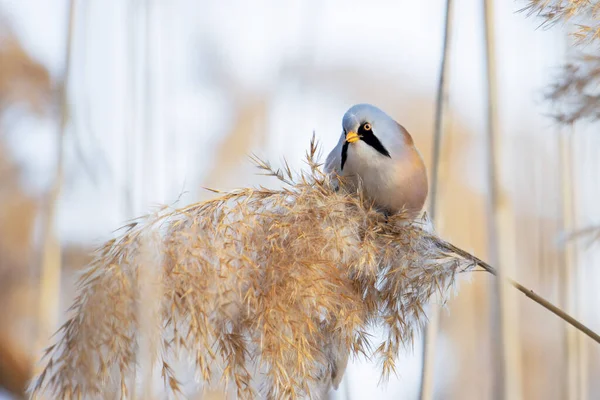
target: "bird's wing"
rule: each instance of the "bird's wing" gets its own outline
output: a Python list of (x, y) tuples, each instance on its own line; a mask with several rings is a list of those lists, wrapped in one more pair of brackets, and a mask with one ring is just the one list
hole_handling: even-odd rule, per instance
[(406, 144), (410, 146), (410, 145), (414, 145), (414, 143), (412, 137), (406, 128), (400, 124), (396, 122), (396, 124), (401, 135), (405, 143)]

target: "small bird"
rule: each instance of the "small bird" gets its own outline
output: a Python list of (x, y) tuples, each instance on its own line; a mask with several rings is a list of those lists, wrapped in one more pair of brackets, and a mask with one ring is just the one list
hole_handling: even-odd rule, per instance
[[(343, 130), (338, 143), (328, 156), (325, 165), (325, 172), (336, 182), (335, 175), (344, 178), (344, 187), (350, 191), (361, 187), (365, 196), (373, 201), (374, 205), (387, 214), (403, 212), (409, 218), (414, 219), (423, 208), (428, 192), (428, 185), (426, 169), (422, 158), (407, 130), (379, 108), (369, 104), (356, 104), (343, 115), (342, 126)], [(330, 386), (337, 390), (347, 367), (348, 354), (339, 343), (330, 343), (325, 346), (324, 351), (329, 361), (329, 376), (324, 376), (326, 384), (323, 388), (326, 394)]]
[(331, 176), (337, 175), (343, 178), (346, 188), (353, 190), (361, 187), (366, 198), (370, 199), (376, 207), (388, 214), (403, 212), (410, 218), (415, 218), (423, 208), (428, 192), (428, 186), (426, 169), (422, 158), (407, 130), (379, 108), (369, 104), (358, 104), (351, 107), (343, 116), (342, 125), (343, 130), (338, 143), (328, 156), (325, 165), (325, 172)]

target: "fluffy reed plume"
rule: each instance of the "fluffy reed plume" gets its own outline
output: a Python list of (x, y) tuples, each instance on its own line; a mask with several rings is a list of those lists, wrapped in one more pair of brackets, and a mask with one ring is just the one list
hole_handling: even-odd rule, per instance
[(521, 9), (531, 15), (535, 15), (543, 19), (542, 26), (549, 26), (561, 22), (575, 22), (575, 32), (572, 33), (579, 43), (584, 43), (594, 41), (600, 37), (600, 23), (597, 22), (600, 15), (600, 5), (597, 1), (583, 0), (530, 0), (525, 8)]
[[(59, 331), (59, 340), (47, 350), (45, 370), (32, 382), (32, 394), (51, 393), (56, 399), (84, 396), (101, 397), (108, 382), (119, 383), (122, 398), (131, 392), (134, 379), (134, 360), (140, 337), (135, 309), (147, 300), (138, 297), (140, 276), (145, 273), (143, 247), (163, 248), (160, 274), (162, 323), (156, 327), (162, 339), (155, 353), (167, 389), (178, 393), (183, 388), (171, 365), (172, 358), (187, 355), (198, 377), (207, 386), (224, 383), (245, 398), (259, 395), (273, 398), (318, 397), (340, 381), (349, 355), (378, 356), (384, 377), (393, 372), (399, 348), (410, 344), (425, 315), (423, 309), (437, 292), (444, 298), (448, 294), (457, 270), (471, 266), (471, 261), (449, 255), (418, 222), (410, 223), (401, 215), (386, 218), (361, 197), (333, 191), (315, 160), (316, 147), (313, 140), (307, 159), (311, 171), (295, 178), (288, 167), (285, 172), (274, 171), (268, 164), (258, 161), (260, 167), (286, 183), (281, 190), (243, 189), (177, 210), (166, 209), (128, 224), (121, 236), (105, 244), (81, 278), (78, 296), (71, 308), (72, 315)], [(373, 347), (366, 329), (376, 324), (387, 328), (385, 342)]]
[(600, 93), (598, 89), (600, 81), (600, 57), (595, 55), (584, 55), (577, 58), (562, 68), (561, 73), (555, 83), (551, 85), (546, 97), (556, 103), (557, 109), (554, 115), (559, 122), (566, 124), (570, 124), (580, 120), (586, 120), (596, 121), (600, 119)]
[[(573, 61), (564, 66), (555, 84), (550, 87), (546, 97), (560, 107), (553, 115), (559, 123), (571, 124), (577, 121), (586, 119), (594, 121), (599, 119), (600, 94), (598, 88), (600, 73), (600, 60), (597, 55), (584, 54), (574, 58)], [(570, 24), (573, 28), (571, 34), (575, 39), (575, 45), (595, 44), (600, 37), (600, 3), (587, 0), (530, 0), (527, 6), (521, 11), (526, 11), (528, 15), (535, 15), (542, 19), (542, 26), (551, 26), (558, 23)]]

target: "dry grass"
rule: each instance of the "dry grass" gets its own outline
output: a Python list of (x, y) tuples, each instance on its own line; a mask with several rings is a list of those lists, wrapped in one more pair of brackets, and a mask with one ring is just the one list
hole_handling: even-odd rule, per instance
[[(384, 379), (394, 371), (399, 348), (410, 345), (425, 318), (424, 308), (436, 292), (446, 297), (459, 269), (472, 265), (469, 260), (450, 256), (418, 222), (410, 223), (400, 215), (385, 218), (358, 195), (333, 192), (315, 159), (314, 141), (307, 159), (311, 171), (295, 178), (289, 169), (282, 173), (259, 161), (260, 167), (287, 183), (281, 190), (246, 189), (224, 194), (215, 199), (176, 210), (166, 208), (126, 226), (120, 237), (105, 244), (89, 267), (84, 271), (71, 317), (60, 330), (58, 341), (47, 350), (46, 367), (32, 384), (33, 395), (46, 391), (61, 399), (83, 395), (101, 397), (109, 382), (119, 383), (122, 398), (132, 391), (135, 353), (140, 339), (135, 308), (147, 300), (138, 297), (140, 276), (145, 273), (143, 247), (162, 248), (160, 282), (161, 325), (155, 327), (161, 338), (156, 353), (166, 388), (176, 393), (183, 389), (170, 360), (186, 354), (200, 381), (209, 386), (223, 382), (244, 398), (260, 394), (269, 398), (318, 397), (341, 378), (348, 356), (362, 354), (379, 358)], [(366, 330), (373, 325), (386, 327), (386, 341), (374, 346)]]

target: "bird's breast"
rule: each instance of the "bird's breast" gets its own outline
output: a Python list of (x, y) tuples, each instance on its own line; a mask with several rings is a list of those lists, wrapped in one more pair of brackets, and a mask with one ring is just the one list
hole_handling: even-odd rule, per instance
[(414, 148), (409, 148), (398, 154), (393, 154), (391, 158), (382, 155), (370, 148), (364, 142), (349, 146), (347, 159), (342, 174), (354, 190), (357, 186), (359, 181), (366, 197), (370, 199), (379, 207), (393, 213), (398, 212), (404, 209), (412, 216), (421, 211), (427, 195), (427, 180), (425, 168), (421, 157)]

